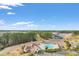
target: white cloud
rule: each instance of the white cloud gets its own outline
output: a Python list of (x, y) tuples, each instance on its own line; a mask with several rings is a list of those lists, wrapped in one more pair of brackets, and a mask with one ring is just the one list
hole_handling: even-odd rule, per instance
[(30, 21), (24, 22), (26, 21), (20, 22), (16, 22), (12, 24), (10, 24), (4, 21), (5, 20), (0, 20), (0, 30), (33, 30), (38, 29), (39, 26), (36, 24)]
[[(9, 23), (7, 24), (4, 20), (0, 20), (0, 30), (77, 30), (78, 29), (79, 30), (78, 26), (75, 27), (75, 25), (74, 26), (73, 25), (68, 27), (63, 27), (61, 26), (61, 27), (55, 25), (50, 25), (50, 24), (48, 25), (35, 24), (35, 23), (29, 21), (28, 22), (25, 22), (23, 21), (23, 22), (17, 22), (13, 24), (9, 24)], [(73, 27), (72, 26), (73, 26)]]
[(15, 0), (0, 0), (0, 9), (12, 9), (11, 5), (12, 6), (16, 7), (19, 6), (23, 6), (22, 2), (25, 0), (20, 0), (22, 1), (18, 0), (19, 1)]
[(10, 6), (16, 6), (14, 7), (19, 6), (24, 6), (21, 4), (9, 4), (11, 5), (5, 4), (1, 4), (0, 7), (0, 9), (7, 9), (11, 10), (13, 8)]
[(15, 26), (24, 25), (28, 25), (33, 23), (31, 22), (16, 22), (17, 23), (11, 25)]
[(7, 6), (2, 5), (1, 7), (0, 5), (0, 9), (13, 9)]
[(10, 6), (23, 6), (23, 4), (21, 3), (1, 3), (1, 5)]
[(10, 25), (11, 28), (15, 30), (30, 30), (37, 29), (38, 25), (33, 23), (34, 22), (27, 21), (29, 22), (17, 22), (13, 24)]
[(8, 15), (14, 15), (16, 13), (12, 12), (7, 12)]
[(21, 3), (26, 3), (28, 1), (26, 0), (0, 0), (0, 3), (10, 4)]

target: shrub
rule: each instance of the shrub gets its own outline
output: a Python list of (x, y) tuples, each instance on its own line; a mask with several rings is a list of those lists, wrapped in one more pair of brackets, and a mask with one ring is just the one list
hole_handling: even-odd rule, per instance
[(1, 51), (4, 47), (1, 43), (0, 45), (0, 49)]
[(51, 53), (59, 51), (59, 49), (46, 49), (45, 52)]
[(71, 46), (70, 42), (67, 40), (63, 41), (65, 42), (66, 46), (65, 46), (67, 50), (69, 50)]
[(34, 56), (34, 54), (30, 53), (25, 53), (20, 56)]
[(74, 48), (75, 51), (79, 51), (79, 44), (77, 44), (76, 48)]
[(65, 55), (67, 56), (79, 56), (79, 54), (68, 53), (68, 54)]
[(44, 50), (40, 50), (39, 49), (38, 54), (43, 54), (44, 52)]

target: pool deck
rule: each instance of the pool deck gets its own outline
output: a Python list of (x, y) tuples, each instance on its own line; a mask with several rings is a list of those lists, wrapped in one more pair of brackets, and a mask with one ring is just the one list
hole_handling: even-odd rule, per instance
[(44, 40), (47, 41), (49, 43), (57, 45), (60, 44), (62, 47), (64, 43), (64, 39), (56, 39), (58, 40), (54, 39), (50, 39), (48, 40)]

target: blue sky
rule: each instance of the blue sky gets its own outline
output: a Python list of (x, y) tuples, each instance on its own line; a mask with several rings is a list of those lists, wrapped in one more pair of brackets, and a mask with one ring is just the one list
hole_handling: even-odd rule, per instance
[(64, 4), (60, 3), (23, 3), (25, 4), (21, 3), (23, 4), (0, 4), (0, 30), (79, 30), (79, 4), (72, 4), (62, 3)]

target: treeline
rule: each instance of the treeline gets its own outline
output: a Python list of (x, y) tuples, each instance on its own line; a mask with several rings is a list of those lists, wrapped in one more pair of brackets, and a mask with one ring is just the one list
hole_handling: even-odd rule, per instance
[(54, 32), (66, 33), (73, 33), (75, 35), (79, 35), (79, 30), (65, 30), (61, 31), (56, 31)]
[[(52, 32), (37, 32), (27, 31), (29, 32), (19, 33), (20, 32), (16, 33), (4, 33), (0, 38), (0, 47), (4, 46), (2, 47), (5, 47), (10, 46), (23, 43), (32, 41), (36, 41), (37, 40), (36, 36), (37, 38), (37, 34), (39, 34), (41, 38), (42, 37), (44, 39), (52, 38)], [(39, 39), (39, 38), (38, 37), (38, 39)], [(2, 46), (1, 46), (1, 45), (2, 45)]]
[(74, 31), (73, 34), (75, 35), (79, 35), (79, 31)]

